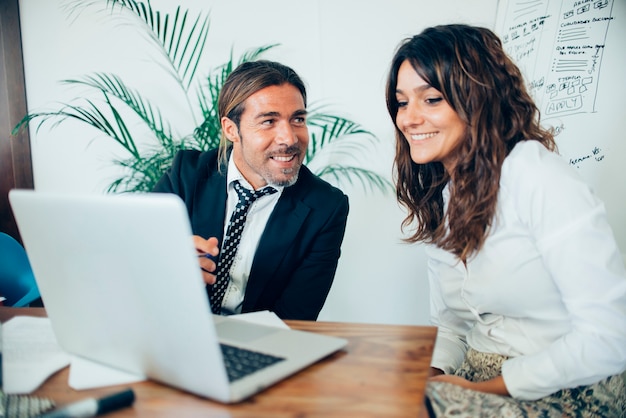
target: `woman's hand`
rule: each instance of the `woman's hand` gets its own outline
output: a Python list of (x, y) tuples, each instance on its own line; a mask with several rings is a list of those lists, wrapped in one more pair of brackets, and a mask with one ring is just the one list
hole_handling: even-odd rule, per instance
[(197, 251), (199, 263), (205, 283), (211, 285), (215, 283), (216, 279), (215, 271), (217, 266), (215, 257), (219, 254), (218, 240), (214, 237), (205, 240), (204, 238), (194, 235), (193, 237), (194, 245)]
[(439, 375), (443, 375), (444, 373), (444, 371), (438, 368), (432, 367), (430, 367), (428, 377), (438, 376)]
[(501, 375), (489, 380), (481, 382), (472, 382), (458, 376), (441, 374), (439, 375), (435, 375), (429, 378), (429, 381), (434, 381), (445, 382), (457, 385), (467, 389), (504, 396), (510, 396), (503, 379)]

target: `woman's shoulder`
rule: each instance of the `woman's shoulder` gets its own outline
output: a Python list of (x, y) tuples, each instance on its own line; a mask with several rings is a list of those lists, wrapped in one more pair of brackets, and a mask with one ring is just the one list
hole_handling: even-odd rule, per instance
[(548, 180), (555, 177), (568, 176), (578, 177), (578, 173), (563, 157), (556, 152), (548, 149), (541, 143), (535, 140), (526, 140), (517, 143), (513, 149), (505, 159), (502, 168), (502, 178), (505, 179), (509, 177), (518, 178), (521, 176), (525, 178), (539, 180), (543, 179)]
[(526, 164), (539, 164), (543, 163), (547, 160), (557, 159), (564, 163), (565, 161), (556, 151), (552, 151), (547, 148), (540, 142), (536, 140), (525, 140), (516, 144), (505, 160), (505, 165), (509, 165), (517, 163)]
[(539, 202), (551, 202), (552, 206), (565, 205), (580, 207), (590, 205), (595, 205), (596, 199), (591, 188), (576, 169), (572, 166), (558, 153), (549, 150), (539, 142), (531, 140), (518, 143), (507, 157), (503, 165), (500, 180), (500, 197), (512, 199), (518, 209)]

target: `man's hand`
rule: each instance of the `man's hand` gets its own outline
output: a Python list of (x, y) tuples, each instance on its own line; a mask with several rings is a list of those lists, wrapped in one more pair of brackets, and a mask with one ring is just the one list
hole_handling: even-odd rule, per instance
[(215, 236), (205, 240), (204, 238), (194, 235), (193, 237), (194, 245), (198, 253), (198, 258), (204, 281), (210, 285), (214, 284), (216, 280), (216, 258), (219, 253), (218, 240)]

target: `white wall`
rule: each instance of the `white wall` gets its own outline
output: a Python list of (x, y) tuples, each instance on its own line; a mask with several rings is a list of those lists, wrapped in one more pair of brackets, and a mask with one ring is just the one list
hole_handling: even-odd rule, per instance
[[(295, 2), (288, 0), (232, 0), (228, 1), (190, 0), (152, 0), (153, 8), (172, 13), (178, 3), (194, 12), (211, 12), (211, 25), (203, 72), (226, 61), (232, 47), (236, 57), (246, 49), (272, 43), (282, 44), (264, 56), (292, 66), (308, 84), (310, 102), (328, 103), (334, 112), (350, 117), (377, 135), (382, 142), (368, 157), (367, 165), (391, 177), (393, 146), (393, 130), (385, 109), (384, 85), (388, 63), (399, 41), (433, 24), (462, 22), (494, 27), (497, 0), (450, 0), (434, 2), (427, 0), (317, 0)], [(188, 133), (198, 124), (182, 99), (174, 94), (138, 31), (131, 26), (112, 22), (108, 15), (90, 9), (78, 15), (65, 8), (69, 2), (58, 0), (20, 0), (20, 7), (28, 107), (30, 112), (59, 107), (56, 103), (70, 101), (82, 93), (59, 84), (60, 80), (89, 74), (98, 71), (115, 73), (159, 105), (181, 134)], [(350, 198), (351, 208), (343, 251), (334, 285), (321, 315), (320, 320), (407, 324), (426, 324), (428, 320), (428, 291), (423, 250), (420, 246), (401, 244), (400, 224), (405, 214), (392, 195), (366, 193), (357, 187), (341, 185)], [(36, 190), (88, 193), (102, 193), (119, 171), (111, 160), (122, 155), (118, 146), (77, 124), (67, 123), (51, 129), (30, 129)]]

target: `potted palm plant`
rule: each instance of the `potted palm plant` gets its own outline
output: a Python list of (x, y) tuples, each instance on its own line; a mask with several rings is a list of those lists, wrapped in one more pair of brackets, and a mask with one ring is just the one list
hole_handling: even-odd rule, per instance
[[(139, 92), (127, 85), (122, 78), (115, 74), (100, 72), (73, 79), (61, 80), (65, 84), (85, 87), (94, 97), (87, 95), (62, 104), (59, 109), (28, 113), (14, 129), (14, 133), (31, 123), (37, 123), (37, 129), (47, 122), (55, 126), (66, 121), (75, 121), (96, 129), (100, 134), (113, 140), (123, 148), (126, 156), (113, 162), (124, 168), (122, 174), (109, 185), (107, 192), (148, 192), (170, 165), (175, 154), (181, 149), (209, 150), (218, 146), (220, 137), (220, 123), (217, 113), (217, 99), (223, 83), (233, 69), (242, 62), (258, 59), (262, 54), (279, 45), (274, 44), (257, 47), (247, 51), (236, 60), (231, 54), (229, 61), (213, 68), (202, 82), (198, 82), (199, 61), (203, 54), (209, 31), (209, 15), (201, 13), (195, 16), (178, 6), (173, 14), (163, 13), (153, 8), (150, 1), (120, 0), (101, 0), (89, 2), (71, 1), (71, 11), (99, 4), (104, 5), (113, 19), (124, 13), (132, 18), (146, 34), (150, 43), (165, 59), (165, 75), (175, 79), (175, 84), (187, 99), (183, 104), (190, 107), (189, 111), (199, 115), (200, 124), (186, 135), (175, 135), (165, 115)], [(311, 108), (308, 119), (311, 138), (304, 162), (319, 176), (337, 184), (347, 182), (351, 184), (358, 183), (368, 191), (390, 192), (394, 188), (385, 177), (357, 163), (356, 155), (378, 139), (356, 122), (325, 111), (324, 105)], [(151, 146), (142, 148), (137, 145), (146, 141), (134, 132), (126, 116), (130, 114), (148, 129)], [(323, 154), (332, 154), (332, 158), (323, 158)], [(146, 129), (141, 129), (141, 135), (145, 135)]]

